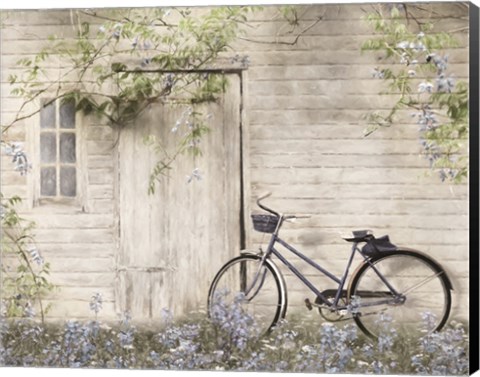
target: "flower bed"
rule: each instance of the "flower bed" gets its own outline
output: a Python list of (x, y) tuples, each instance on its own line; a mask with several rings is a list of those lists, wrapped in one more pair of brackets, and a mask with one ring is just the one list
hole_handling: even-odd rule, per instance
[[(432, 316), (425, 314), (422, 330), (426, 333), (415, 341), (404, 334), (398, 334), (389, 328), (389, 319), (386, 315), (383, 320), (384, 330), (381, 336), (375, 341), (365, 338), (352, 323), (337, 325), (326, 323), (305, 326), (297, 322), (283, 323), (267, 337), (258, 337), (251, 317), (242, 313), (240, 305), (230, 309), (220, 305), (210, 319), (198, 314), (187, 322), (174, 322), (168, 309), (163, 312), (162, 329), (154, 332), (137, 329), (128, 314), (116, 325), (111, 327), (97, 320), (88, 322), (66, 321), (63, 326), (42, 324), (31, 318), (16, 320), (3, 319), (0, 323), (0, 366), (40, 366), (63, 367), (206, 370), (272, 371), (283, 372), (413, 374), (458, 375), (468, 374), (468, 337), (463, 326), (457, 323), (452, 323), (440, 333), (426, 334)], [(92, 310), (97, 314), (102, 305), (91, 305)]]

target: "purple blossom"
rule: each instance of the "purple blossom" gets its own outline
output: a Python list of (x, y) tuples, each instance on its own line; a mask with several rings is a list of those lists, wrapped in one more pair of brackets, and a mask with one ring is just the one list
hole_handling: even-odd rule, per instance
[(418, 85), (418, 92), (423, 93), (432, 93), (433, 89), (433, 84), (432, 84), (428, 82), (423, 82)]
[(379, 70), (378, 67), (375, 67), (372, 72), (372, 76), (373, 78), (382, 79), (384, 78), (384, 70)]
[(37, 248), (33, 246), (26, 250), (28, 251), (33, 261), (38, 265), (42, 265), (44, 262), (44, 260), (40, 254)]
[(92, 295), (90, 303), (90, 310), (92, 310), (95, 314), (96, 315), (99, 313), (102, 308), (103, 300), (102, 294), (97, 292), (93, 295)]
[(448, 78), (441, 74), (436, 80), (437, 87), (437, 91), (439, 92), (443, 92), (450, 93), (452, 92), (455, 86), (455, 81), (453, 77), (448, 77)]
[(15, 171), (19, 171), (22, 176), (28, 173), (29, 170), (31, 170), (32, 166), (28, 161), (27, 155), (23, 149), (23, 144), (19, 143), (11, 143), (4, 146), (5, 155), (12, 156), (12, 161), (15, 165)]

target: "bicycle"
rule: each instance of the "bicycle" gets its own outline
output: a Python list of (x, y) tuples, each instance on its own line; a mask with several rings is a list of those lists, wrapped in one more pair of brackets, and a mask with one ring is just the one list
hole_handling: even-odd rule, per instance
[[(287, 288), (284, 277), (271, 257), (276, 256), (315, 296), (315, 300), (305, 299), (306, 308), (311, 310), (315, 307), (324, 318), (330, 321), (353, 319), (357, 325), (367, 336), (377, 338), (381, 330), (380, 317), (388, 314), (392, 319), (391, 323), (398, 331), (419, 325), (422, 313), (428, 312), (434, 315), (435, 322), (430, 324), (431, 331), (440, 331), (447, 321), (451, 308), (451, 293), (453, 287), (449, 278), (441, 265), (423, 252), (407, 248), (400, 248), (391, 243), (388, 236), (377, 238), (368, 230), (353, 231), (353, 237), (343, 238), (352, 244), (350, 256), (342, 276), (337, 277), (290, 245), (279, 237), (279, 231), (285, 221), (309, 217), (281, 214), (266, 206), (260, 202), (272, 194), (266, 194), (257, 199), (257, 206), (271, 214), (252, 214), (253, 227), (257, 231), (271, 234), (266, 250), (257, 252), (245, 251), (225, 264), (214, 277), (208, 293), (208, 309), (210, 317), (218, 299), (225, 303), (238, 302), (239, 293), (243, 309), (254, 318), (262, 333), (269, 333), (281, 319), (285, 319), (287, 308)], [(337, 284), (336, 288), (321, 291), (312, 283), (275, 248), (279, 244)], [(347, 278), (356, 253), (362, 257), (360, 264), (352, 274), (346, 287)]]

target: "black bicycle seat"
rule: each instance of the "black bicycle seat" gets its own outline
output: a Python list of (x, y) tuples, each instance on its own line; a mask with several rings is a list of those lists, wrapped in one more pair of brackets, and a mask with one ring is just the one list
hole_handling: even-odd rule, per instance
[(349, 242), (367, 242), (373, 238), (374, 238), (373, 234), (368, 230), (359, 230), (351, 232), (353, 233), (353, 237), (349, 238), (342, 238), (345, 240)]

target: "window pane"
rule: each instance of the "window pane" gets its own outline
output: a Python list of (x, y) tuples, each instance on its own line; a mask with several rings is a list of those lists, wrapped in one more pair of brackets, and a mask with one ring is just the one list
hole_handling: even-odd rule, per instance
[(75, 105), (73, 101), (68, 101), (60, 104), (60, 127), (70, 129), (75, 128)]
[(60, 172), (60, 191), (61, 195), (70, 197), (74, 197), (76, 194), (76, 167), (61, 167)]
[(40, 122), (41, 128), (55, 128), (56, 116), (55, 106), (55, 102), (52, 102), (46, 106), (42, 106), (40, 113)]
[(76, 144), (75, 133), (61, 133), (60, 138), (60, 162), (65, 163), (75, 163), (76, 159), (76, 154), (75, 152), (76, 148)]
[(57, 150), (56, 149), (56, 134), (51, 132), (46, 133), (42, 133), (40, 137), (40, 145), (41, 163), (55, 163), (56, 159)]
[(56, 194), (56, 169), (53, 167), (48, 167), (46, 168), (42, 168), (41, 171), (41, 195), (44, 196), (55, 196)]

